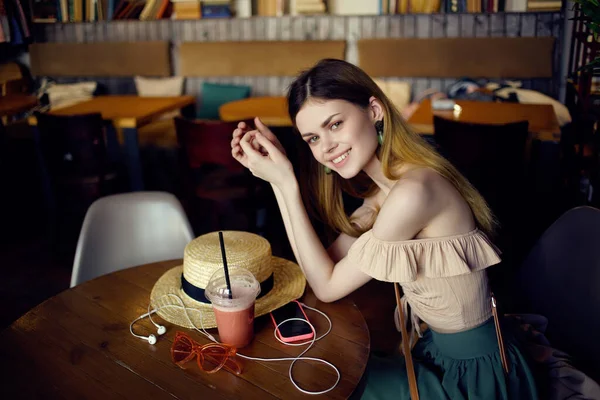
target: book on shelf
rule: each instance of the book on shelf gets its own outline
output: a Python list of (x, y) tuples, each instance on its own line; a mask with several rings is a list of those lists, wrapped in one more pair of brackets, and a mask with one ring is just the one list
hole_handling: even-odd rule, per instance
[(337, 15), (377, 15), (382, 13), (383, 3), (379, 0), (348, 1), (346, 0), (328, 0), (329, 13)]
[(562, 6), (562, 0), (527, 0), (527, 11), (533, 11), (537, 12), (542, 11), (560, 11)]
[(171, 18), (175, 20), (181, 20), (198, 19), (202, 17), (202, 9), (201, 4), (199, 0), (171, 0), (173, 4), (173, 13)]
[(291, 0), (295, 3), (292, 11), (292, 15), (297, 14), (322, 14), (326, 12), (326, 6), (323, 0)]
[(234, 16), (245, 18), (253, 16), (313, 15), (326, 14), (345, 16), (407, 14), (422, 13), (483, 13), (506, 12), (556, 12), (561, 10), (562, 4), (561, 0), (30, 0), (33, 22), (86, 22), (135, 19), (146, 21), (169, 18), (176, 19), (227, 18)]
[(232, 16), (231, 10), (229, 4), (208, 2), (202, 2), (202, 18), (228, 18)]
[(31, 0), (30, 6), (32, 17), (32, 21), (38, 23), (54, 23), (60, 21), (59, 10), (55, 0)]
[(256, 0), (256, 14), (259, 16), (280, 16), (284, 15), (284, 0)]
[(252, 16), (252, 0), (236, 0), (232, 3), (232, 7), (236, 17), (241, 18), (248, 18)]

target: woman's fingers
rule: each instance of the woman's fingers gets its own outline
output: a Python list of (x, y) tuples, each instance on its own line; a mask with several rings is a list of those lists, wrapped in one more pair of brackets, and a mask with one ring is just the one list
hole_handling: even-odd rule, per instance
[(256, 117), (254, 121), (257, 129), (260, 133), (264, 135), (267, 139), (272, 140), (276, 139), (276, 137), (267, 126), (263, 124), (259, 117)]
[(255, 133), (256, 132), (252, 131), (245, 134), (240, 141), (239, 145), (240, 145), (244, 153), (249, 157), (253, 157), (260, 156), (260, 154), (254, 146)]
[(234, 138), (241, 137), (245, 131), (242, 129), (238, 128), (233, 131), (233, 136)]
[(263, 135), (259, 131), (255, 137), (256, 142), (262, 147), (266, 150), (267, 154), (275, 161), (280, 159), (282, 155), (278, 148), (268, 139)]
[(256, 117), (254, 121), (258, 131), (267, 139), (273, 143), (277, 147), (281, 153), (285, 155), (286, 151), (277, 137), (260, 119), (259, 117)]

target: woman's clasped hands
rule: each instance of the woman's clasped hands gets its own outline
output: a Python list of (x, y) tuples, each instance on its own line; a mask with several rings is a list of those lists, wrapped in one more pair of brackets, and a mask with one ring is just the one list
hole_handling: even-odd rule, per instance
[(274, 134), (262, 123), (259, 118), (255, 118), (256, 130), (250, 130), (244, 122), (240, 122), (237, 129), (234, 130), (231, 144), (232, 150), (232, 156), (240, 163), (251, 171), (253, 175), (266, 181), (276, 186), (280, 187), (294, 177), (293, 168), (281, 144)]

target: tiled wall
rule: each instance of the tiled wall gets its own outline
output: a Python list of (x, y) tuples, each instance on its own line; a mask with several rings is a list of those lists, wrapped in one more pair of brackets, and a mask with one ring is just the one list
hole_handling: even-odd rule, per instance
[[(431, 14), (351, 17), (337, 16), (324, 16), (234, 19), (182, 21), (161, 20), (155, 21), (118, 21), (103, 23), (39, 24), (35, 27), (38, 41), (61, 42), (132, 41), (165, 40), (173, 42), (173, 64), (177, 75), (177, 44), (186, 41), (300, 40), (312, 40), (343, 39), (347, 41), (346, 60), (356, 63), (358, 58), (356, 41), (363, 38), (438, 37), (500, 37), (553, 36), (558, 39), (554, 59), (554, 78), (525, 80), (522, 85), (557, 97), (560, 81), (560, 66), (563, 17), (562, 13), (498, 13), (494, 14)], [(278, 95), (284, 92), (294, 77), (241, 77), (211, 78), (206, 80), (212, 82), (247, 84), (253, 86), (253, 95)], [(417, 94), (429, 88), (445, 89), (454, 79), (398, 78), (412, 83), (413, 94)], [(93, 79), (106, 85), (110, 93), (134, 93), (133, 80), (128, 78), (99, 78)], [(187, 78), (186, 83), (186, 93), (200, 94), (202, 78)], [(59, 79), (63, 81), (78, 81), (91, 79), (87, 78), (72, 77)], [(410, 63), (410, 53), (405, 56)]]

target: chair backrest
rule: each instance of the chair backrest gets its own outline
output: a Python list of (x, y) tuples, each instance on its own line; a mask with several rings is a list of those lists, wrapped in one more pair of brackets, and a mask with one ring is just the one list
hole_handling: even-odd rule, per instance
[(496, 172), (502, 174), (508, 169), (511, 173), (523, 167), (525, 156), (525, 150), (528, 133), (528, 121), (523, 121), (504, 124), (479, 124), (460, 122), (434, 116), (435, 141), (440, 145), (442, 151), (459, 169), (463, 168), (470, 173), (476, 173), (475, 169), (480, 170), (484, 168), (486, 173)]
[[(192, 169), (198, 169), (208, 165), (213, 165), (223, 167), (232, 172), (243, 172), (245, 169), (238, 161), (234, 159), (231, 153), (231, 143), (233, 130), (237, 127), (238, 122), (211, 121), (203, 120), (197, 121), (193, 121), (181, 118), (175, 118), (175, 124), (177, 135), (182, 157), (187, 166)], [(252, 121), (245, 121), (249, 126), (253, 126)]]
[(201, 105), (197, 115), (198, 118), (210, 120), (219, 120), (219, 107), (224, 104), (249, 97), (251, 92), (251, 87), (246, 85), (236, 85), (205, 82), (202, 85), (202, 94)]
[(163, 192), (135, 192), (104, 197), (94, 202), (87, 211), (78, 241), (74, 262), (71, 281), (71, 287), (101, 275), (133, 266), (183, 257), (185, 246), (193, 239), (194, 235), (186, 215), (179, 201), (173, 195)]
[(7, 63), (0, 64), (0, 95), (3, 96), (10, 93), (23, 93), (28, 91), (30, 84), (31, 78), (25, 67), (15, 62), (9, 62)]
[[(518, 276), (519, 296), (522, 303), (523, 311), (542, 314), (548, 318), (549, 325), (546, 333), (552, 346), (568, 353), (578, 361), (581, 367), (597, 368), (600, 357), (600, 298), (600, 210), (590, 207), (577, 207), (566, 212), (545, 231), (531, 251), (522, 266)], [(600, 378), (600, 374), (596, 374), (596, 379)]]
[(528, 132), (528, 121), (496, 125), (464, 123), (434, 116), (435, 141), (440, 146), (440, 151), (481, 193), (495, 212), (499, 212), (498, 208), (503, 207), (502, 200), (514, 195), (514, 191), (518, 190), (519, 183), (524, 181), (526, 170), (526, 152)]
[(40, 144), (45, 163), (51, 174), (62, 176), (77, 176), (98, 175), (104, 172), (108, 161), (108, 157), (104, 132), (104, 124), (101, 114), (97, 113), (84, 115), (62, 116), (43, 113), (36, 114), (40, 136)]

